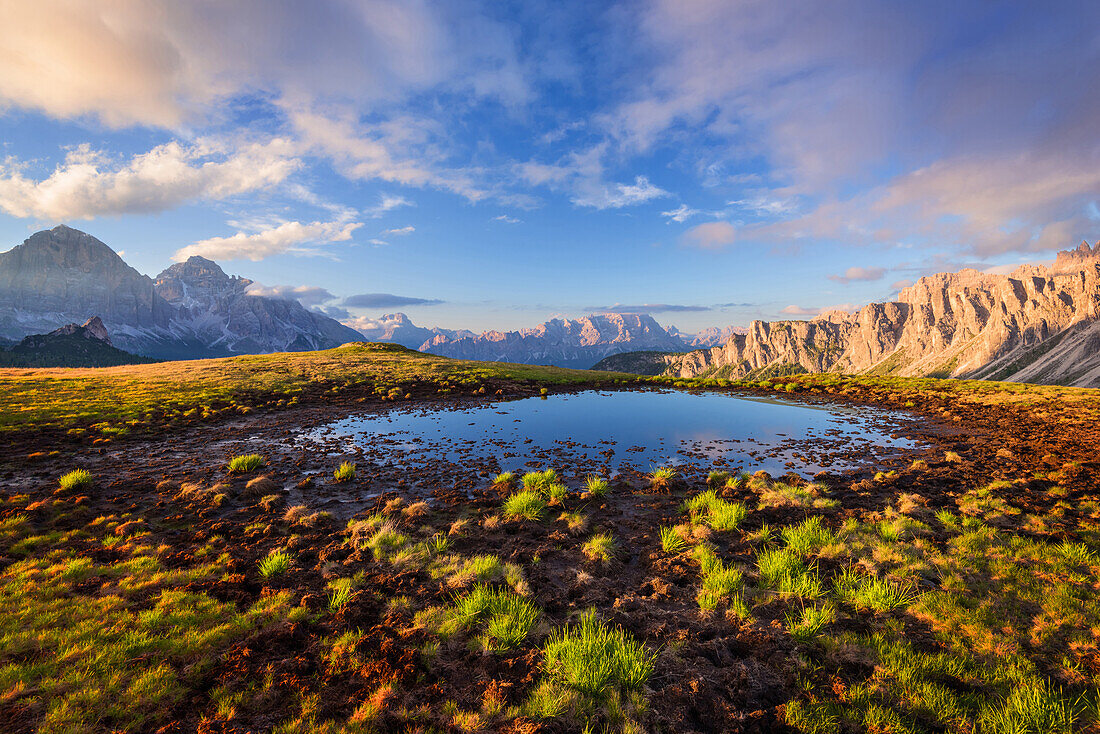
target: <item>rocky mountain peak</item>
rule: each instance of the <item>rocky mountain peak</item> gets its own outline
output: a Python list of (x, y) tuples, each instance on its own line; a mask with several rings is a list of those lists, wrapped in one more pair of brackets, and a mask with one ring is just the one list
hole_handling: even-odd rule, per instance
[(68, 336), (76, 336), (104, 343), (111, 346), (111, 341), (107, 330), (99, 316), (93, 316), (82, 325), (71, 323), (61, 327), (49, 333), (45, 337)]
[(1058, 252), (1052, 271), (1059, 273), (1077, 271), (1081, 266), (1100, 261), (1100, 240), (1092, 247), (1084, 240), (1076, 249)]

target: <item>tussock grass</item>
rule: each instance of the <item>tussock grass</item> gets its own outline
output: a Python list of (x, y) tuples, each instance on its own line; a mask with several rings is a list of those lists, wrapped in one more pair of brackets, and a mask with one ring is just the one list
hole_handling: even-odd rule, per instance
[(719, 498), (714, 490), (709, 490), (696, 495), (685, 502), (683, 509), (690, 514), (693, 522), (704, 522), (716, 531), (727, 531), (736, 529), (748, 514), (747, 508), (738, 503), (731, 503)]
[(620, 628), (613, 628), (598, 620), (592, 610), (582, 615), (576, 625), (554, 632), (543, 648), (544, 666), (549, 678), (581, 693), (597, 698), (605, 697), (613, 690), (636, 690), (645, 685), (653, 671), (656, 653), (631, 638)]
[(591, 475), (585, 478), (585, 491), (588, 496), (595, 498), (602, 498), (607, 494), (610, 488), (609, 482), (605, 479), (595, 475)]
[(807, 606), (796, 612), (788, 613), (785, 619), (788, 632), (797, 640), (807, 642), (819, 636), (824, 628), (836, 620), (836, 608), (830, 601), (818, 606)]
[(492, 481), (493, 486), (513, 486), (515, 482), (515, 474), (509, 470), (496, 475)]
[(524, 519), (532, 521), (541, 521), (547, 508), (547, 504), (538, 492), (525, 490), (513, 495), (506, 500), (503, 506), (503, 513), (506, 518), (513, 520)]
[(339, 467), (333, 472), (333, 478), (336, 483), (345, 483), (354, 480), (356, 475), (356, 464), (346, 461), (341, 463)]
[(836, 535), (824, 526), (821, 516), (813, 516), (797, 525), (784, 527), (780, 533), (782, 539), (790, 549), (802, 555), (812, 555), (836, 540)]
[(798, 486), (782, 483), (772, 483), (758, 489), (760, 507), (799, 507), (817, 509), (832, 509), (840, 506), (840, 502), (827, 497), (828, 491), (823, 485), (813, 484)]
[(589, 518), (581, 512), (564, 512), (560, 515), (559, 520), (566, 522), (568, 531), (575, 536), (583, 533), (587, 530), (589, 523)]
[(270, 553), (263, 559), (259, 563), (258, 567), (260, 575), (265, 578), (269, 578), (283, 574), (289, 569), (292, 561), (290, 554), (283, 550), (275, 550)]
[(463, 628), (477, 627), (483, 632), (478, 638), (485, 650), (499, 652), (513, 649), (521, 645), (531, 633), (541, 616), (537, 607), (530, 601), (509, 591), (492, 588), (485, 584), (478, 584), (465, 594), (455, 598), (453, 608), (459, 625)]
[(526, 491), (533, 491), (541, 494), (546, 492), (551, 485), (560, 484), (560, 478), (558, 474), (554, 469), (550, 468), (542, 471), (529, 472), (524, 475), (521, 483)]
[(81, 469), (76, 469), (62, 475), (59, 479), (59, 487), (64, 490), (69, 491), (74, 491), (85, 490), (91, 487), (93, 482), (92, 475), (87, 470)]
[(765, 586), (781, 593), (806, 598), (819, 598), (822, 594), (821, 583), (814, 566), (808, 566), (797, 552), (788, 548), (765, 549), (757, 555), (757, 563), (760, 579)]
[(587, 541), (582, 545), (582, 552), (590, 561), (599, 562), (606, 565), (614, 558), (618, 551), (618, 544), (610, 533), (603, 532), (595, 534)]
[(678, 476), (678, 472), (672, 467), (660, 467), (651, 472), (650, 477), (651, 486), (655, 489), (660, 490), (668, 490), (676, 480)]
[(710, 547), (702, 545), (695, 549), (694, 554), (701, 567), (701, 581), (696, 598), (701, 610), (708, 611), (715, 609), (723, 602), (729, 603), (744, 586), (743, 574), (740, 569), (726, 566)]
[(844, 571), (833, 579), (834, 588), (838, 599), (858, 609), (869, 609), (879, 612), (885, 612), (901, 608), (905, 608), (915, 600), (916, 595), (911, 586), (899, 586), (877, 577), (859, 573), (850, 568)]
[(228, 471), (231, 473), (249, 473), (257, 470), (266, 464), (266, 458), (259, 454), (236, 455), (231, 459), (228, 465)]
[(689, 545), (688, 541), (679, 533), (675, 527), (668, 527), (666, 526), (659, 529), (662, 548), (665, 552), (675, 555), (683, 552), (688, 549)]

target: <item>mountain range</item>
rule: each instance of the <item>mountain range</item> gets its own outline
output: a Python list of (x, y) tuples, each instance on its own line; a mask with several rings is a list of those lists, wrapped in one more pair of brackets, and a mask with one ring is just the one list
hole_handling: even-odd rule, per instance
[(663, 373), (682, 377), (709, 376), (751, 377), (798, 372), (828, 372), (988, 379), (1095, 387), (1100, 386), (1100, 242), (1094, 248), (1083, 242), (1077, 249), (1059, 253), (1052, 266), (1024, 265), (1007, 275), (986, 273), (971, 269), (927, 276), (901, 291), (895, 301), (869, 304), (854, 313), (835, 311), (808, 321), (754, 321), (744, 335), (733, 335), (723, 345), (676, 355), (637, 355), (638, 366), (652, 370), (654, 359), (664, 363)]
[(25, 242), (0, 255), (0, 337), (16, 340), (98, 316), (117, 347), (133, 354), (166, 359), (228, 356), (236, 354), (323, 349), (364, 338), (357, 332), (324, 315), (304, 308), (299, 302), (249, 294), (250, 279), (227, 276), (215, 262), (196, 256), (167, 268), (154, 280), (130, 267), (111, 248), (93, 236), (63, 225), (32, 234)]

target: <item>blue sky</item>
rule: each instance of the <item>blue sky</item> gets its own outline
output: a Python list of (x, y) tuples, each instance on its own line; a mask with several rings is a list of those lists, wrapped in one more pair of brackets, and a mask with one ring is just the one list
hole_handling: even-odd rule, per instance
[(658, 0), (650, 2), (288, 1), (40, 0), (4, 5), (0, 36), (0, 243), (12, 247), (40, 228), (66, 223), (104, 239), (140, 271), (154, 275), (174, 260), (201, 253), (264, 287), (355, 324), (400, 309), (422, 325), (503, 330), (605, 309), (643, 310), (686, 331), (763, 319), (813, 317), (819, 310), (887, 299), (921, 275), (968, 266), (1004, 270), (1098, 237), (1100, 226), (1100, 4), (1093, 2), (941, 2)]

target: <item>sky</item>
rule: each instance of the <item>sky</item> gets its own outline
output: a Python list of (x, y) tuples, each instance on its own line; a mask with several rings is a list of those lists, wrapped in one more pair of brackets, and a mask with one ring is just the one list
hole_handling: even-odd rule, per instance
[(686, 332), (765, 319), (800, 318), (892, 297), (922, 275), (968, 267), (1006, 272), (1021, 262), (1041, 262), (1100, 233), (1100, 3), (1090, 0), (926, 0), (632, 0), (623, 3), (388, 0), (0, 0), (0, 250), (15, 246), (35, 231), (63, 223), (94, 234), (151, 277), (173, 262), (198, 254), (256, 282), (256, 291), (293, 298), (353, 325), (399, 310), (423, 326), (508, 330), (606, 310), (645, 312)]

